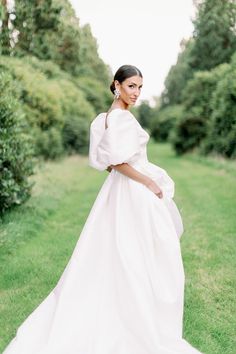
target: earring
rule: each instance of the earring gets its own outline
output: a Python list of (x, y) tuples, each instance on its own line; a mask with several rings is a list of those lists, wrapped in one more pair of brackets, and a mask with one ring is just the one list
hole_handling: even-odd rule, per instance
[(115, 89), (114, 92), (115, 98), (118, 99), (120, 95), (120, 91), (117, 89)]

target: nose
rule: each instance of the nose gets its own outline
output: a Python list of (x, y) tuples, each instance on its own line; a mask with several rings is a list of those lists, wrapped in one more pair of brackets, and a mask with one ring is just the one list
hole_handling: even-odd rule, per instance
[(135, 93), (135, 97), (138, 97), (140, 95), (140, 91), (139, 88), (136, 88)]

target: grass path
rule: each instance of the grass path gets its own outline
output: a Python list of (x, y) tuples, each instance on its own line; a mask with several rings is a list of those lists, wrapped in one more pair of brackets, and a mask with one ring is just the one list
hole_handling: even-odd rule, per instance
[[(182, 254), (184, 263), (186, 280), (185, 294), (184, 337), (206, 354), (235, 354), (236, 343), (234, 330), (236, 316), (233, 296), (236, 284), (235, 277), (236, 191), (236, 169), (233, 163), (221, 163), (208, 159), (200, 159), (190, 155), (183, 158), (176, 157), (168, 145), (149, 143), (149, 160), (166, 169), (175, 182), (176, 188), (175, 199), (183, 216), (185, 231), (181, 240)], [(71, 157), (61, 161), (43, 164), (34, 178), (36, 182), (33, 192), (33, 197), (23, 206), (6, 215), (0, 225), (0, 353), (13, 335), (16, 329), (22, 322), (45, 297), (56, 284), (70, 257), (91, 207), (108, 172), (101, 173), (89, 167), (85, 157)]]

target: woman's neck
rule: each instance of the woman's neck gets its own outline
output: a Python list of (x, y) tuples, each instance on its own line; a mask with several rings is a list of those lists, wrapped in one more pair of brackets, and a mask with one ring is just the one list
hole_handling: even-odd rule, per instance
[(125, 110), (129, 109), (129, 105), (122, 101), (114, 101), (111, 106), (109, 110), (116, 109), (114, 108), (119, 108)]

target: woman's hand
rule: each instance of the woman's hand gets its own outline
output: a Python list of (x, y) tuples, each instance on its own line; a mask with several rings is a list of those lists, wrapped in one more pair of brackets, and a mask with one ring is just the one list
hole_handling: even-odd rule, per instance
[(145, 184), (148, 189), (149, 189), (160, 198), (163, 198), (163, 193), (159, 186), (152, 180), (150, 180)]
[(112, 171), (112, 167), (110, 166), (108, 166), (106, 170), (110, 173)]
[(107, 169), (109, 172), (113, 169), (138, 182), (143, 184), (161, 199), (163, 197), (163, 193), (162, 191), (156, 183), (148, 176), (140, 172), (133, 167), (127, 163), (120, 163), (122, 164), (112, 165), (108, 166)]

